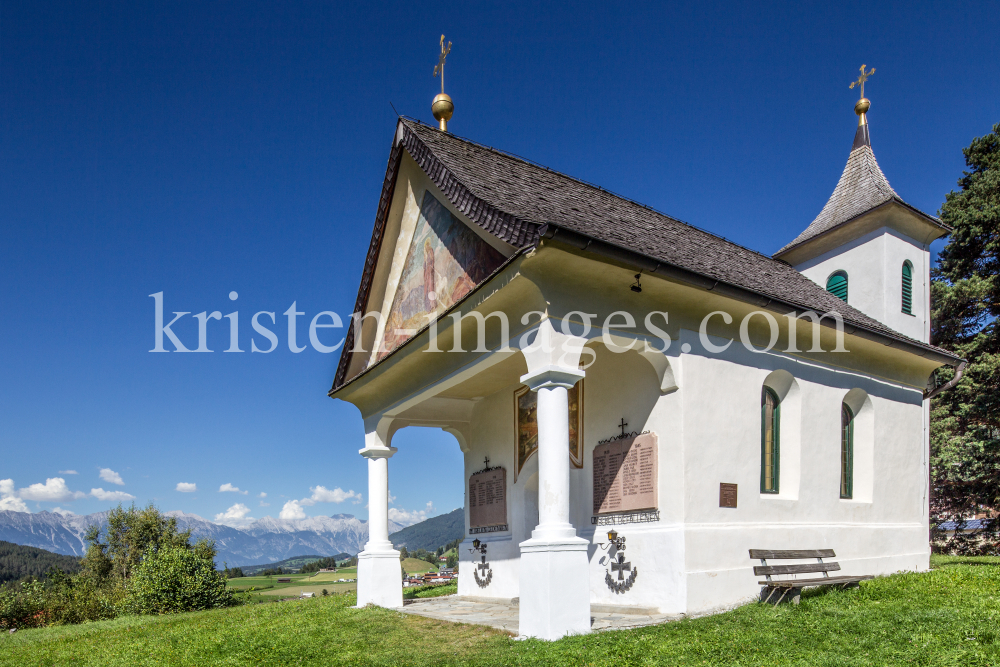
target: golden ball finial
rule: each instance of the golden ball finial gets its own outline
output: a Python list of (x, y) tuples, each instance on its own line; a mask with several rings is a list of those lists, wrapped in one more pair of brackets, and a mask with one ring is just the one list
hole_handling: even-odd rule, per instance
[(439, 123), (440, 130), (447, 131), (447, 123), (452, 117), (454, 110), (454, 105), (450, 96), (444, 93), (437, 94), (432, 103), (432, 112), (434, 117)]
[(863, 97), (857, 101), (854, 108), (855, 112), (859, 117), (859, 126), (867, 124), (866, 113), (870, 107), (870, 100)]

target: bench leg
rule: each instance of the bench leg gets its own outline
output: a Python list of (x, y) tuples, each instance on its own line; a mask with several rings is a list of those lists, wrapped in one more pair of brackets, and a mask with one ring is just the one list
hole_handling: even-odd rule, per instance
[(763, 586), (760, 595), (760, 601), (766, 603), (776, 606), (782, 603), (792, 602), (799, 605), (801, 589), (797, 588)]

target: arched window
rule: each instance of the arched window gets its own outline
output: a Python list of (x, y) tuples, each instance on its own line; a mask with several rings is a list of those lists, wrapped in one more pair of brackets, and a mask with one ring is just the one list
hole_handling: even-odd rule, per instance
[(837, 271), (828, 278), (826, 290), (846, 302), (848, 301), (848, 277), (846, 272), (842, 271)]
[(853, 497), (853, 448), (854, 414), (846, 404), (842, 404), (841, 464), (840, 498), (849, 499)]
[(902, 266), (902, 311), (903, 313), (912, 315), (912, 280), (913, 268), (911, 263), (907, 259)]
[(779, 457), (780, 403), (776, 393), (768, 387), (763, 387), (761, 398), (761, 493), (779, 493)]

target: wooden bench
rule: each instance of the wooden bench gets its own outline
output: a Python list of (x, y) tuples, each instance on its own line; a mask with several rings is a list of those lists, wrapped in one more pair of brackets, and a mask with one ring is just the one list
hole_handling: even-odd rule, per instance
[[(764, 575), (767, 580), (758, 582), (763, 588), (760, 595), (760, 601), (775, 604), (788, 601), (799, 604), (801, 589), (814, 586), (835, 585), (843, 587), (857, 587), (862, 580), (873, 579), (872, 575), (830, 577), (829, 573), (839, 571), (841, 566), (835, 562), (824, 562), (824, 559), (835, 558), (833, 549), (809, 550), (772, 550), (750, 549), (750, 559), (760, 559), (761, 565), (754, 567), (754, 574), (758, 576)], [(804, 560), (816, 558), (817, 563), (781, 565), (768, 565), (768, 560)], [(772, 576), (806, 574), (822, 573), (822, 577), (776, 580)]]

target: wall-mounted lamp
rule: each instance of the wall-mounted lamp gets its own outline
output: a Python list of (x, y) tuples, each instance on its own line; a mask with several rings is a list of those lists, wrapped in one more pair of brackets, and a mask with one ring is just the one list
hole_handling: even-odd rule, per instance
[(471, 553), (475, 553), (477, 552), (485, 555), (487, 550), (487, 545), (477, 538), (472, 541), (473, 548), (468, 550)]
[(625, 550), (625, 537), (620, 537), (614, 529), (608, 531), (607, 535), (609, 542), (608, 544), (598, 543), (598, 545), (603, 549), (609, 549), (612, 545), (619, 551)]
[(639, 293), (643, 290), (640, 282), (641, 272), (634, 275), (636, 280), (629, 288), (634, 292)]

